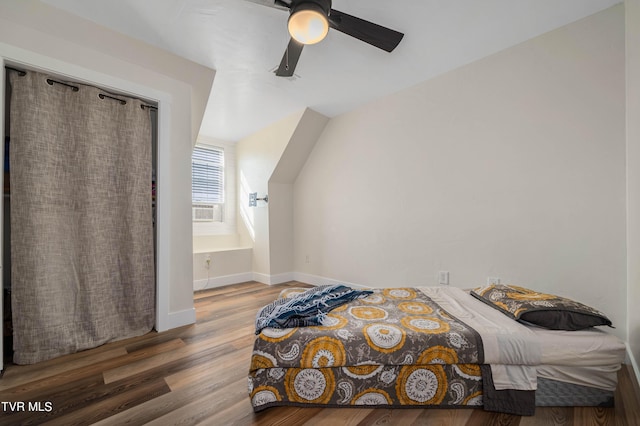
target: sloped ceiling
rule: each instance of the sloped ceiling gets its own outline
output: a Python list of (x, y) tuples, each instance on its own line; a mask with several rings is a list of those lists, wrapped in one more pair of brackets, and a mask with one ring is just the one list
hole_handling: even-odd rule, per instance
[(328, 117), (332, 117), (352, 109), (368, 101), (416, 84), (617, 4), (621, 0), (461, 0), (453, 1), (431, 0), (333, 0), (333, 8), (405, 33), (405, 37), (394, 52), (387, 53), (336, 31), (331, 31), (322, 43), (305, 47), (293, 78), (278, 78), (272, 72), (278, 65), (288, 42), (286, 27), (288, 12), (243, 0), (117, 0), (41, 0), (46, 3), (217, 70), (200, 134), (231, 142), (237, 141), (296, 111), (309, 107)]

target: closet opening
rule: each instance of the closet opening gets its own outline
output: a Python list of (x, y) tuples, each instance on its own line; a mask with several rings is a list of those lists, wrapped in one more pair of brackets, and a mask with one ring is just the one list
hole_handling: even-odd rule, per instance
[[(11, 158), (12, 131), (11, 127), (12, 101), (12, 88), (10, 73), (15, 75), (23, 73), (37, 73), (31, 70), (23, 70), (19, 67), (6, 66), (4, 70), (4, 126), (2, 222), (2, 304), (0, 308), (2, 315), (2, 347), (3, 365), (14, 363), (15, 325), (16, 306), (14, 285), (16, 277), (11, 275), (17, 258), (12, 258), (12, 237), (15, 245), (16, 225), (15, 219), (12, 229), (12, 174), (19, 172)], [(146, 165), (151, 172), (144, 178), (149, 206), (149, 221), (151, 225), (151, 261), (152, 265), (147, 265), (152, 270), (153, 290), (152, 303), (154, 314), (151, 330), (156, 324), (156, 294), (158, 290), (157, 263), (157, 197), (158, 155), (158, 110), (155, 103), (144, 100), (135, 99), (139, 108), (148, 115), (149, 136), (148, 140), (150, 155), (145, 156), (150, 164)], [(111, 89), (96, 88), (80, 82), (70, 81), (68, 77), (57, 78), (53, 76), (48, 84), (52, 86), (60, 86), (56, 90), (65, 90), (74, 91), (73, 87), (89, 87), (101, 92), (100, 101), (105, 102), (122, 103), (126, 99), (133, 99), (126, 94), (115, 92)], [(136, 204), (126, 201), (123, 211)], [(123, 262), (123, 269), (128, 268), (127, 261), (118, 258), (117, 262)], [(127, 152), (118, 154), (114, 158), (125, 158)], [(111, 165), (117, 169), (121, 165), (115, 163)], [(118, 198), (112, 191), (108, 196)], [(120, 187), (121, 181), (116, 179), (116, 184)], [(108, 209), (104, 209), (105, 215), (109, 214)], [(51, 257), (60, 254), (52, 252)], [(126, 306), (118, 309), (127, 310)], [(91, 240), (91, 236), (83, 238)], [(128, 187), (122, 191), (129, 191)], [(120, 340), (116, 338), (111, 341)], [(123, 222), (127, 222), (127, 217)]]

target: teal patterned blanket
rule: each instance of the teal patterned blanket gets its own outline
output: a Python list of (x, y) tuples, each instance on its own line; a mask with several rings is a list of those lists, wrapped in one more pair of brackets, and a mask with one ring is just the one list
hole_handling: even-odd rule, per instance
[(322, 325), (323, 321), (331, 310), (358, 298), (368, 296), (373, 291), (363, 290), (356, 290), (343, 285), (327, 285), (310, 289), (291, 298), (284, 298), (278, 299), (262, 308), (256, 316), (256, 336), (266, 327), (279, 328), (301, 327)]

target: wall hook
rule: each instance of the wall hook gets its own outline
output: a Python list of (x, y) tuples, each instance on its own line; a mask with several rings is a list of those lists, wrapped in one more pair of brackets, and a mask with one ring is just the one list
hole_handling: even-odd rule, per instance
[(268, 203), (268, 195), (263, 196), (265, 197), (259, 198), (257, 196), (257, 192), (255, 192), (249, 194), (249, 207), (256, 207), (257, 205), (257, 201), (263, 201), (267, 203)]

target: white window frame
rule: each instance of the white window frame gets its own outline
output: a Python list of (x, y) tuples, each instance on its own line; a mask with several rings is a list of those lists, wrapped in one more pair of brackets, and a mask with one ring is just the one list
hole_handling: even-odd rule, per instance
[[(193, 221), (223, 222), (224, 218), (224, 213), (225, 191), (224, 185), (226, 181), (224, 174), (225, 170), (225, 148), (202, 144), (196, 144), (192, 157), (192, 201)], [(198, 170), (198, 186), (196, 191), (196, 184), (195, 179), (196, 170)], [(208, 220), (203, 217), (211, 213), (212, 218)], [(211, 183), (219, 183), (219, 187), (214, 187)], [(199, 153), (196, 159), (196, 149)], [(194, 168), (197, 163), (198, 169)]]
[[(203, 222), (197, 221), (193, 221), (193, 236), (221, 235), (236, 234), (236, 165), (235, 144), (230, 143), (210, 138), (203, 136), (199, 136), (195, 146), (220, 148), (224, 152), (223, 183), (223, 203), (219, 204), (222, 206), (222, 221)], [(192, 206), (203, 204), (192, 200)]]

